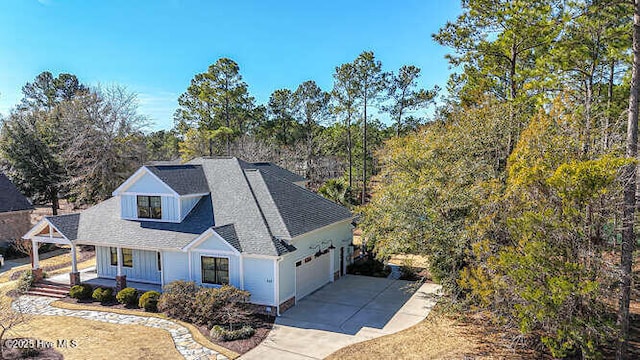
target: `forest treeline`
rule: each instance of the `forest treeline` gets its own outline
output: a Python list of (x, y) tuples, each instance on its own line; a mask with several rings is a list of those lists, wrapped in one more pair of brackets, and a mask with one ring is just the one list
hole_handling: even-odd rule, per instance
[[(136, 95), (120, 85), (92, 88), (84, 84), (73, 74), (43, 72), (22, 88), (23, 98), (3, 120), (0, 141), (3, 168), (24, 193), (39, 203), (51, 203), (55, 213), (59, 198), (66, 198), (77, 204), (92, 204), (110, 197), (112, 191), (140, 165), (150, 161), (188, 160), (200, 156), (236, 156), (249, 161), (271, 161), (309, 178), (314, 188), (333, 178), (323, 193), (348, 206), (368, 198), (366, 183), (377, 167), (372, 153), (388, 138), (408, 133), (427, 121), (425, 109), (433, 103), (438, 89), (422, 90), (418, 85), (421, 69), (411, 65), (403, 66), (396, 73), (384, 71), (373, 52), (364, 51), (354, 61), (335, 67), (333, 89), (322, 90), (313, 80), (305, 81), (294, 89), (276, 89), (265, 104), (257, 104), (242, 77), (239, 65), (231, 59), (222, 58), (209, 66), (206, 72), (195, 75), (187, 89), (179, 98), (172, 129), (148, 132), (150, 120), (140, 112)], [(391, 120), (391, 126), (384, 125), (382, 118)]]
[(633, 27), (634, 13), (638, 22), (638, 3), (622, 1), (530, 1), (464, 0), (462, 14), (433, 35), (434, 40), (451, 49), (448, 59), (459, 71), (452, 75), (448, 84), (449, 97), (440, 107), (436, 119), (407, 136), (390, 139), (377, 155), (381, 168), (370, 204), (362, 208), (365, 239), (381, 259), (399, 253), (425, 254), (430, 260), (431, 274), (442, 284), (451, 304), (461, 311), (484, 311), (500, 327), (517, 331), (512, 343), (544, 351), (557, 358), (635, 357), (628, 353), (629, 299), (640, 297), (631, 277), (632, 256), (637, 239), (635, 235), (638, 99), (638, 24)]

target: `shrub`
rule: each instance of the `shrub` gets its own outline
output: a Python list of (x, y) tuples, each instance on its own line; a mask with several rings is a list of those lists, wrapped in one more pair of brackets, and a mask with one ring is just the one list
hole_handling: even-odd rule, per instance
[(195, 302), (196, 294), (200, 288), (193, 282), (179, 281), (175, 281), (168, 284), (164, 287), (163, 292), (159, 299), (157, 304), (158, 310), (164, 312), (167, 316), (184, 321), (191, 321), (194, 316)]
[(138, 303), (138, 296), (137, 291), (135, 288), (127, 287), (118, 292), (116, 296), (117, 301), (122, 304), (129, 306), (136, 306)]
[(255, 334), (255, 329), (250, 326), (243, 326), (242, 328), (235, 330), (229, 330), (218, 325), (214, 325), (210, 332), (210, 336), (224, 341), (230, 341), (250, 338), (252, 336)]
[(113, 300), (113, 290), (110, 288), (96, 288), (93, 292), (92, 296), (95, 300), (99, 301), (103, 304), (107, 303)]
[(210, 327), (214, 324), (233, 324), (245, 322), (249, 314), (241, 308), (241, 304), (247, 302), (250, 296), (249, 292), (240, 290), (230, 285), (226, 285), (219, 288), (200, 288), (195, 297), (194, 309), (191, 320), (193, 323)]
[(145, 311), (150, 312), (157, 312), (158, 310), (157, 304), (160, 297), (160, 293), (156, 291), (146, 291), (140, 298), (138, 304), (139, 307), (144, 308)]
[(347, 272), (350, 274), (370, 276), (377, 277), (387, 277), (390, 273), (390, 268), (384, 265), (384, 263), (376, 259), (370, 258), (366, 258), (368, 259), (359, 260), (352, 264), (347, 267)]
[(19, 278), (17, 284), (16, 289), (19, 293), (23, 294), (27, 292), (32, 286), (34, 282), (34, 277), (32, 271), (29, 270), (22, 273)]
[(69, 292), (70, 297), (74, 298), (78, 300), (88, 300), (92, 298), (93, 290), (92, 286), (88, 284), (82, 284), (78, 285), (72, 286)]

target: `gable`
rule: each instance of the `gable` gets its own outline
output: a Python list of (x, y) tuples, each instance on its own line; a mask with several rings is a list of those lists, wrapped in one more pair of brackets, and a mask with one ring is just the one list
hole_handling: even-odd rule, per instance
[(200, 250), (211, 251), (234, 252), (238, 251), (216, 234), (211, 234), (199, 244), (192, 249), (195, 251)]
[(124, 190), (127, 192), (138, 193), (161, 194), (174, 195), (174, 191), (167, 185), (161, 181), (156, 177), (147, 172), (145, 172), (142, 176), (137, 179)]

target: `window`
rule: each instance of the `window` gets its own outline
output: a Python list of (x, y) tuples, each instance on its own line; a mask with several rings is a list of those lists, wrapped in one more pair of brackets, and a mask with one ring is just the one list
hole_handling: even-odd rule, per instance
[(138, 195), (137, 198), (138, 218), (160, 219), (162, 218), (161, 201), (161, 196), (146, 196)]
[(159, 252), (157, 252), (157, 267), (158, 271), (162, 271), (161, 258), (161, 253)]
[(117, 248), (113, 247), (110, 247), (110, 260), (111, 266), (117, 266)]
[(202, 279), (202, 283), (215, 284), (221, 285), (229, 283), (229, 260), (226, 258), (210, 257), (206, 257), (201, 257)]
[[(122, 267), (129, 267), (129, 268), (133, 267), (133, 262), (132, 249), (122, 248), (123, 263)], [(118, 263), (117, 258), (117, 248), (115, 247), (110, 247), (110, 262), (112, 266), (117, 266)]]

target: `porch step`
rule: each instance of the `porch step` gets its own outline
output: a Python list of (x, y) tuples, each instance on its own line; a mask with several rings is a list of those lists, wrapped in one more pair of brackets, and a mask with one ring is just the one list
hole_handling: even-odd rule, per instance
[(44, 296), (56, 298), (64, 298), (69, 294), (70, 286), (66, 285), (58, 284), (47, 282), (42, 282), (34, 284), (31, 289), (27, 291), (27, 295)]

